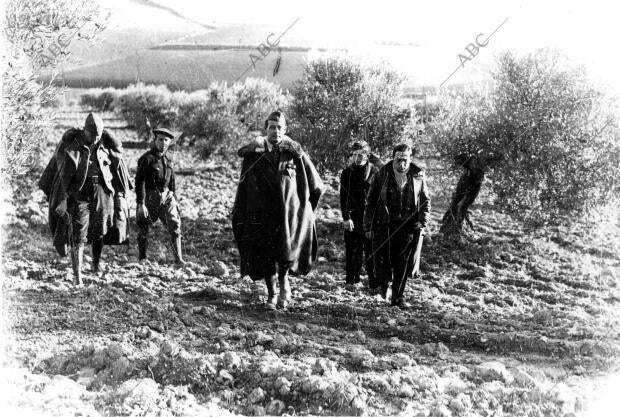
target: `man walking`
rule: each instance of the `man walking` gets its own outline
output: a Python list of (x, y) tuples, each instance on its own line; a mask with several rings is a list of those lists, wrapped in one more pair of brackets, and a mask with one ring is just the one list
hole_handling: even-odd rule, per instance
[(375, 277), (385, 299), (390, 281), (392, 281), (392, 290), (391, 305), (405, 308), (411, 306), (404, 299), (404, 295), (407, 279), (413, 275), (418, 275), (422, 242), (422, 233), (427, 224), (427, 220), (430, 209), (430, 198), (428, 194), (426, 182), (422, 169), (413, 163), (414, 150), (407, 144), (398, 144), (393, 151), (393, 159), (378, 171), (373, 180), (367, 196), (363, 223), (367, 238), (371, 238), (375, 270)]
[(368, 276), (368, 285), (371, 292), (377, 291), (377, 285), (374, 278), (374, 269), (371, 257), (371, 240), (366, 238), (363, 228), (363, 216), (367, 192), (372, 178), (377, 171), (377, 167), (369, 161), (370, 148), (366, 142), (360, 140), (353, 143), (351, 147), (350, 165), (343, 170), (340, 177), (340, 204), (343, 221), (346, 259), (346, 283), (348, 287), (352, 286), (360, 282), (360, 276), (363, 259), (365, 261), (365, 265)]
[(47, 196), (49, 204), (49, 221), (54, 240), (54, 245), (60, 256), (65, 256), (69, 245), (71, 254), (75, 285), (82, 286), (82, 270), (84, 243), (92, 242), (92, 266), (94, 273), (99, 271), (104, 237), (113, 225), (115, 184), (127, 186), (127, 179), (121, 171), (125, 164), (119, 160), (120, 154), (110, 150), (119, 149), (122, 145), (104, 129), (102, 118), (92, 113), (88, 113), (83, 129), (73, 128), (64, 133), (62, 139), (39, 181), (39, 186)]
[(135, 183), (136, 191), (136, 202), (137, 206), (136, 219), (138, 227), (138, 234), (139, 260), (144, 262), (147, 258), (148, 234), (150, 225), (154, 223), (159, 219), (165, 226), (170, 236), (170, 242), (176, 265), (184, 265), (181, 246), (181, 220), (175, 193), (176, 188), (174, 168), (168, 156), (167, 151), (174, 136), (167, 128), (153, 129), (154, 139), (153, 146), (149, 151), (142, 155), (138, 161)]
[[(277, 111), (270, 114), (265, 123), (266, 137), (260, 137), (239, 150), (238, 155), (243, 157), (242, 170), (232, 214), (233, 232), (239, 248), (241, 276), (248, 275), (255, 281), (264, 280), (268, 290), (267, 309), (286, 308), (292, 300), (288, 272), (304, 275), (310, 271), (318, 250), (315, 220), (315, 211), (324, 186), (312, 162), (299, 143), (286, 136), (286, 120), (281, 112)], [(276, 279), (280, 290), (276, 305)]]

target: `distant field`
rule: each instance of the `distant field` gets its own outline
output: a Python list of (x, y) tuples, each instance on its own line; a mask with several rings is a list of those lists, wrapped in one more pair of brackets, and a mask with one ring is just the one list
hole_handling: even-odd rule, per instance
[(98, 41), (89, 42), (83, 41), (71, 43), (70, 50), (75, 62), (65, 65), (65, 70), (88, 66), (113, 60), (122, 58), (137, 51), (142, 51), (153, 46), (167, 42), (174, 39), (180, 39), (191, 34), (192, 32), (180, 30), (174, 31), (134, 29), (116, 29), (104, 31), (100, 36)]
[[(279, 54), (274, 50), (262, 60), (256, 63), (255, 68), (251, 68), (250, 50), (238, 49), (219, 50), (145, 50), (127, 57), (103, 63), (65, 71), (61, 80), (66, 86), (74, 88), (89, 88), (110, 86), (121, 88), (139, 81), (146, 83), (163, 84), (174, 90), (194, 90), (206, 88), (212, 81), (225, 81), (231, 83), (239, 79), (240, 81), (247, 77), (261, 77), (279, 84), (286, 88), (301, 76), (307, 53), (303, 51), (282, 51), (279, 69), (275, 77), (273, 74)], [(249, 70), (241, 76), (249, 67)]]
[[(233, 46), (244, 45), (257, 45), (265, 41), (267, 36), (272, 33), (278, 36), (295, 20), (268, 24), (256, 23), (227, 23), (219, 25), (215, 30), (192, 35), (183, 39), (182, 43), (194, 43), (202, 45), (211, 45), (224, 44)], [(300, 34), (298, 29), (303, 22), (294, 26), (282, 37), (281, 46), (298, 46), (305, 47), (316, 46), (315, 38), (309, 40)], [(172, 40), (166, 43), (169, 45), (179, 43), (176, 41)]]
[[(59, 83), (71, 88), (83, 89), (105, 87), (123, 88), (133, 83), (142, 82), (149, 84), (166, 84), (170, 89), (192, 91), (206, 88), (214, 81), (225, 81), (229, 83), (240, 81), (248, 77), (262, 78), (288, 88), (301, 77), (308, 58), (308, 51), (302, 48), (285, 49), (280, 52), (273, 51), (262, 60), (255, 63), (255, 68), (251, 67), (250, 53), (256, 54), (255, 49), (243, 48), (232, 48), (224, 49), (218, 46), (211, 50), (199, 49), (193, 50), (165, 50), (159, 49), (145, 50), (123, 58), (67, 71), (58, 79)], [(436, 92), (436, 86), (425, 86), (417, 84), (412, 80), (407, 80), (404, 87), (404, 94), (409, 97), (419, 98)], [(279, 55), (281, 59), (277, 74), (273, 75)]]

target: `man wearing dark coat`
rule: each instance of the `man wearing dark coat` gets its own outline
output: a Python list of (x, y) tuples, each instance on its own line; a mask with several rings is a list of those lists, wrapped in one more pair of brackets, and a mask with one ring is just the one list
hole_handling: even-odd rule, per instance
[(65, 256), (70, 245), (75, 285), (82, 285), (82, 269), (84, 244), (88, 242), (92, 243), (92, 267), (94, 272), (98, 272), (105, 237), (114, 225), (114, 197), (117, 192), (122, 193), (131, 187), (127, 174), (127, 170), (120, 154), (112, 149), (120, 149), (122, 145), (108, 131), (104, 130), (101, 118), (89, 112), (83, 129), (73, 128), (65, 132), (39, 182), (39, 186), (46, 194), (49, 204), (49, 225), (54, 238), (54, 245), (60, 256)]
[(346, 284), (350, 286), (359, 283), (362, 264), (364, 260), (368, 278), (368, 286), (371, 291), (376, 291), (377, 287), (374, 277), (374, 269), (371, 254), (371, 241), (365, 237), (363, 226), (363, 215), (367, 193), (373, 176), (377, 171), (377, 167), (369, 160), (370, 148), (366, 142), (361, 140), (353, 142), (351, 146), (350, 165), (343, 170), (340, 177), (340, 204), (343, 221), (344, 232), (346, 267)]
[(422, 242), (422, 233), (427, 224), (430, 207), (430, 199), (423, 170), (411, 161), (415, 151), (407, 144), (398, 144), (393, 151), (393, 159), (380, 169), (374, 177), (367, 196), (363, 222), (367, 238), (371, 238), (375, 270), (375, 278), (381, 289), (381, 294), (385, 299), (390, 281), (392, 281), (392, 290), (391, 305), (403, 308), (411, 307), (403, 298), (408, 277), (418, 276)]
[[(312, 162), (299, 143), (285, 136), (286, 122), (283, 114), (276, 110), (265, 121), (266, 137), (259, 137), (239, 150), (238, 155), (243, 157), (242, 169), (232, 214), (233, 231), (240, 253), (240, 268), (242, 276), (249, 275), (254, 281), (265, 280), (268, 293), (266, 309), (286, 308), (292, 300), (288, 272), (304, 276), (309, 272), (316, 257), (318, 247), (315, 220), (315, 213), (323, 188), (323, 184)], [(280, 289), (276, 305), (276, 278)]]
[(152, 148), (140, 157), (137, 168), (136, 177), (136, 195), (137, 211), (136, 216), (138, 231), (139, 260), (144, 261), (147, 257), (148, 236), (149, 226), (159, 219), (165, 226), (170, 236), (172, 249), (176, 264), (181, 265), (186, 264), (182, 257), (181, 238), (181, 219), (175, 194), (176, 188), (175, 174), (172, 162), (168, 156), (167, 151), (174, 136), (168, 129), (161, 128), (152, 130), (155, 136)]

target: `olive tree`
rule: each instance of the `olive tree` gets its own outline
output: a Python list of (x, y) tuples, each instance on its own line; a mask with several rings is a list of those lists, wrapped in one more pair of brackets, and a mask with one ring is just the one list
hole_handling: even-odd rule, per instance
[(461, 175), (448, 208), (443, 218), (441, 230), (445, 235), (460, 235), (469, 211), (486, 178), (500, 209), (536, 226), (561, 223), (583, 218), (594, 208), (605, 204), (618, 196), (617, 178), (620, 174), (620, 146), (613, 102), (589, 80), (583, 67), (571, 65), (566, 57), (553, 50), (542, 50), (522, 56), (507, 51), (498, 57), (497, 67), (492, 73), (493, 85), (488, 91), (474, 90), (457, 93), (445, 93), (441, 99), (441, 110), (433, 120), (429, 130), (440, 154)]
[[(59, 91), (53, 84), (58, 66), (69, 59), (69, 46), (73, 41), (93, 39), (104, 27), (107, 17), (98, 4), (91, 0), (9, 0), (5, 3), (3, 27), (3, 40), (6, 63), (3, 69), (2, 96), (2, 132), (0, 152), (2, 159), (0, 166), (0, 174), (4, 180), (24, 172), (38, 162), (38, 148), (50, 129), (54, 111), (48, 104), (56, 102)], [(49, 82), (40, 82), (42, 74), (51, 75)]]
[(330, 57), (312, 61), (306, 65), (302, 78), (294, 87), (292, 92), (293, 98), (290, 108), (292, 119), (289, 129), (296, 140), (300, 141), (313, 156), (319, 167), (335, 170), (341, 167), (346, 151), (346, 143), (353, 138), (365, 139), (375, 152), (382, 153), (395, 143), (404, 140), (411, 140), (417, 129), (417, 119), (412, 105), (405, 104), (402, 100), (402, 87), (405, 79), (403, 75), (380, 65), (364, 65), (350, 58)]

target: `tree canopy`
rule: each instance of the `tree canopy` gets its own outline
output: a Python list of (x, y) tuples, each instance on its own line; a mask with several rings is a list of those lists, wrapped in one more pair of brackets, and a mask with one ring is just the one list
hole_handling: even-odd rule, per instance
[(404, 76), (381, 65), (366, 65), (347, 58), (335, 58), (329, 57), (310, 62), (306, 67), (304, 75), (292, 91), (293, 99), (291, 106), (292, 120), (291, 125), (295, 139), (300, 141), (313, 155), (320, 167), (337, 170), (341, 168), (346, 155), (346, 145), (353, 137), (366, 140), (374, 152), (382, 153), (395, 143), (404, 140), (411, 139), (416, 130), (417, 119), (413, 107), (402, 102), (401, 96)]
[(69, 58), (69, 47), (72, 42), (93, 39), (105, 26), (107, 15), (95, 2), (85, 0), (10, 0), (5, 3), (5, 12), (3, 26), (3, 34), (6, 58), (6, 65), (3, 69), (2, 114), (2, 136), (0, 153), (2, 157), (1, 172), (4, 179), (22, 173), (37, 162), (37, 150), (50, 125), (52, 114), (46, 107), (56, 101), (59, 90), (50, 83), (39, 82), (39, 77), (44, 73), (52, 74), (52, 81), (59, 65)]
[(552, 50), (542, 50), (522, 56), (507, 51), (498, 57), (497, 67), (492, 74), (493, 86), (487, 90), (475, 89), (459, 93), (445, 93), (441, 99), (441, 109), (429, 128), (439, 152), (455, 169), (463, 168), (471, 175), (472, 169), (487, 177), (499, 207), (519, 218), (537, 224), (557, 223), (584, 216), (593, 208), (607, 203), (618, 196), (618, 185), (616, 180), (620, 174), (620, 146), (615, 103), (591, 82), (584, 68), (570, 65), (567, 58)]

